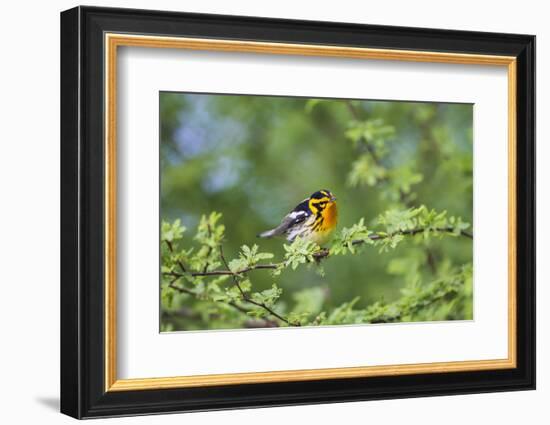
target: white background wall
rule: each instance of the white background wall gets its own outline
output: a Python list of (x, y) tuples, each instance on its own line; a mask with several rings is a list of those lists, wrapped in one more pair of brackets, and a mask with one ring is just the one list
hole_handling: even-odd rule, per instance
[[(0, 19), (1, 42), (0, 55), (0, 195), (2, 200), (0, 214), (0, 421), (7, 424), (30, 423), (69, 423), (71, 419), (58, 414), (59, 368), (59, 39), (59, 12), (79, 3), (56, 0), (47, 2), (11, 1), (3, 4)], [(348, 0), (331, 1), (281, 0), (264, 2), (249, 0), (214, 0), (98, 1), (94, 5), (160, 9), (229, 14), (487, 31), (529, 33), (537, 35), (538, 115), (538, 258), (538, 391), (293, 407), (117, 419), (108, 423), (142, 424), (146, 423), (229, 424), (294, 424), (308, 421), (320, 424), (348, 421), (377, 424), (463, 424), (468, 422), (510, 424), (521, 423), (548, 424), (550, 414), (546, 406), (550, 398), (550, 291), (547, 285), (550, 274), (548, 258), (550, 204), (545, 187), (550, 177), (550, 168), (544, 162), (550, 155), (548, 117), (550, 113), (548, 102), (550, 71), (550, 29), (544, 1), (469, 1), (452, 2), (411, 0), (369, 2)]]

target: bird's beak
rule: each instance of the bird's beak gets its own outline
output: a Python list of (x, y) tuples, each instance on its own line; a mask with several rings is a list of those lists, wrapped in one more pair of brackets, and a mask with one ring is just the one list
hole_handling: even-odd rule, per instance
[(330, 201), (332, 202), (336, 201), (337, 198), (335, 196), (331, 196)]

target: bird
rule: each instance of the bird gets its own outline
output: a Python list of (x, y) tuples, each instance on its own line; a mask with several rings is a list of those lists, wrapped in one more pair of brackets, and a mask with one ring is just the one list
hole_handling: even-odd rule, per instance
[(270, 230), (265, 231), (256, 236), (263, 238), (269, 238), (277, 236), (282, 236), (286, 237), (287, 241), (292, 242), (298, 237), (304, 240), (312, 241), (320, 246), (328, 241), (337, 224), (338, 218), (338, 212), (336, 202), (336, 197), (328, 190), (320, 190), (315, 192), (310, 196), (302, 201), (282, 219), (281, 224)]

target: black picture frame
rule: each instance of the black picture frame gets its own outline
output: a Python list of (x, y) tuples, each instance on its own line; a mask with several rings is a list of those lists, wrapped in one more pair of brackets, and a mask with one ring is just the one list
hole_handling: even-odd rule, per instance
[[(61, 366), (61, 413), (80, 418), (305, 404), (534, 389), (535, 385), (535, 36), (525, 35), (443, 30), (184, 13), (88, 7), (77, 7), (61, 13)], [(130, 33), (287, 43), (296, 43), (442, 52), (516, 56), (517, 63), (517, 367), (512, 369), (288, 382), (132, 391), (105, 392), (104, 295), (104, 154), (104, 32)]]

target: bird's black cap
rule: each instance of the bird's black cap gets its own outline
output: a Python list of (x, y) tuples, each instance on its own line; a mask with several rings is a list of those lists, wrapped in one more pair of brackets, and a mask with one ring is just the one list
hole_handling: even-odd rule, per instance
[(311, 198), (317, 199), (321, 199), (327, 197), (328, 197), (332, 198), (333, 196), (329, 189), (323, 189), (313, 193), (311, 196)]

